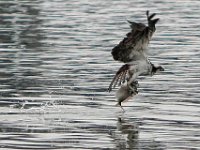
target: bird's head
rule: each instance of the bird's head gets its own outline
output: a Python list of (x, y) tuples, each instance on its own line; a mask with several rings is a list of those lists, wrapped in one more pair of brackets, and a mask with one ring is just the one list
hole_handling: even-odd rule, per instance
[(151, 74), (153, 75), (157, 72), (164, 71), (164, 68), (161, 66), (156, 67), (156, 66), (152, 64), (152, 69)]

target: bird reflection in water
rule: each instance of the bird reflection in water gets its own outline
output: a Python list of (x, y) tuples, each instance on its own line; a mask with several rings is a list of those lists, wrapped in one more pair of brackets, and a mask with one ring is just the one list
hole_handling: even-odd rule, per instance
[(142, 139), (140, 138), (139, 140), (139, 124), (141, 123), (137, 123), (133, 121), (127, 120), (124, 118), (120, 116), (117, 120), (117, 130), (111, 133), (111, 136), (114, 140), (116, 147), (115, 149), (118, 150), (140, 150), (138, 149), (145, 150), (165, 150), (166, 148), (166, 146), (162, 143), (158, 141), (155, 141), (155, 139), (148, 138)]
[(117, 126), (117, 130), (116, 132), (112, 134), (112, 138), (115, 140), (116, 148), (117, 150), (134, 149), (138, 148), (138, 136), (139, 138), (138, 133), (139, 135), (138, 127), (136, 123), (129, 123), (129, 122), (124, 120), (122, 117), (118, 117)]
[(126, 148), (133, 149), (138, 147), (138, 143), (139, 133), (138, 127), (136, 123), (132, 123), (132, 124), (126, 121), (122, 118), (119, 117), (118, 120), (117, 127), (118, 131), (120, 131), (123, 135), (127, 135), (126, 140), (127, 140), (125, 144), (126, 144)]

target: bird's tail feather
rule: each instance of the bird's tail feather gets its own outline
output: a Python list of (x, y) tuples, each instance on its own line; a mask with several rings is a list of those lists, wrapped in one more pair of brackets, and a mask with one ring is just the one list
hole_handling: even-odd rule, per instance
[(154, 13), (150, 15), (149, 16), (149, 11), (147, 11), (146, 14), (147, 15), (148, 27), (153, 31), (151, 32), (155, 32), (156, 28), (155, 29), (155, 25), (159, 20), (159, 18), (153, 19), (153, 17), (157, 14), (155, 13)]

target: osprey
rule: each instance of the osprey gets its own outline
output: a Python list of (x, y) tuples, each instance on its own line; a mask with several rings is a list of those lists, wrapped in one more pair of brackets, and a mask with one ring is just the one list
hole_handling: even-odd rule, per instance
[[(123, 89), (124, 85), (118, 90), (117, 95), (120, 95), (119, 92), (122, 88), (124, 92), (126, 88), (128, 91), (132, 91), (133, 93), (137, 92), (137, 85), (133, 84), (136, 83), (136, 78), (140, 75), (145, 75), (149, 74), (152, 75), (158, 71), (163, 71), (164, 69), (160, 66), (157, 67), (151, 63), (148, 59), (147, 54), (147, 49), (149, 42), (151, 39), (153, 34), (156, 30), (155, 24), (158, 22), (159, 18), (153, 19), (154, 18), (156, 14), (154, 13), (150, 15), (148, 10), (146, 13), (148, 25), (146, 26), (145, 24), (128, 21), (130, 23), (131, 31), (132, 32), (127, 33), (125, 38), (116, 46), (113, 48), (111, 53), (114, 59), (114, 60), (119, 61), (125, 63), (117, 72), (110, 84), (108, 91), (110, 92), (116, 85), (120, 85), (119, 86), (127, 80), (127, 87), (126, 85)], [(118, 96), (117, 99), (122, 99), (122, 98)], [(122, 101), (118, 104), (121, 106), (121, 102), (124, 100), (119, 100)]]

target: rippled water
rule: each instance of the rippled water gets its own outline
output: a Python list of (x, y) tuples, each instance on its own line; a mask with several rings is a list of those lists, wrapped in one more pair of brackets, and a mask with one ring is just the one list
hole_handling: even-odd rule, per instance
[[(111, 1), (101, 0), (86, 0), (82, 1), (74, 0), (22, 0), (0, 0), (0, 108), (0, 149), (116, 149), (120, 150), (127, 149), (143, 149), (152, 150), (175, 149), (191, 149), (195, 150), (200, 148), (200, 79), (200, 54), (199, 50), (200, 46), (200, 22), (199, 18), (200, 10), (200, 0), (170, 0), (166, 1), (156, 0), (139, 0), (135, 1), (129, 0), (115, 0)], [(116, 102), (114, 92), (110, 93), (106, 91), (111, 80), (116, 71), (123, 64), (113, 61), (110, 51), (121, 40), (130, 29), (125, 19), (146, 22), (145, 12), (147, 9), (157, 13), (161, 20), (157, 26), (157, 30), (150, 44), (150, 58), (153, 63), (163, 65), (166, 71), (153, 77), (140, 78), (139, 94), (128, 102), (123, 104), (126, 112), (122, 113), (120, 108), (115, 106)]]

